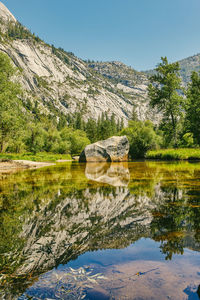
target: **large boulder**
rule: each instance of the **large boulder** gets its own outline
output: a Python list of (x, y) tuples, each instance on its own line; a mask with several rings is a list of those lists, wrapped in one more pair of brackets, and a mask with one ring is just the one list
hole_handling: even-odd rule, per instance
[(79, 162), (102, 162), (127, 161), (128, 159), (129, 148), (129, 144), (128, 140), (126, 136), (114, 136), (110, 138), (109, 139), (96, 142), (85, 147), (85, 148), (82, 152), (79, 159)]

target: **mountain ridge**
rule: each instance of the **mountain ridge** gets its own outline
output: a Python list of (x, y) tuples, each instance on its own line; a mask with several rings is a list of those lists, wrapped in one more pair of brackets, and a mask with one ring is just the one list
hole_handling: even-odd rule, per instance
[[(193, 71), (199, 72), (200, 70), (200, 53), (198, 53), (196, 54), (183, 59), (176, 61), (179, 63), (180, 69), (180, 76), (182, 80), (184, 86), (188, 86), (186, 85), (190, 82), (190, 78)], [(155, 70), (153, 69), (149, 70), (143, 71), (141, 72), (145, 74), (148, 76), (153, 74)]]
[[(159, 122), (159, 117), (156, 111), (150, 108), (147, 89), (149, 83), (148, 78), (149, 71), (143, 72), (139, 72), (121, 62), (116, 61), (110, 62), (104, 62), (84, 61), (77, 57), (73, 53), (68, 52), (61, 48), (57, 48), (44, 42), (19, 23), (8, 9), (0, 1), (0, 25), (1, 33), (0, 50), (8, 55), (14, 64), (19, 70), (17, 79), (22, 85), (24, 92), (24, 105), (34, 107), (36, 104), (42, 114), (53, 114), (59, 118), (60, 114), (73, 114), (79, 111), (85, 121), (89, 118), (98, 119), (105, 111), (110, 117), (113, 113), (117, 119), (124, 119), (125, 126), (132, 115), (133, 108), (141, 120), (151, 119), (154, 123)], [(181, 60), (181, 73), (184, 80), (185, 84), (189, 81), (189, 72), (200, 69), (200, 55), (198, 55)]]
[[(14, 63), (21, 71), (17, 79), (22, 85), (24, 92), (24, 103), (30, 102), (33, 107), (37, 101), (40, 112), (47, 114), (53, 114), (57, 115), (62, 112), (65, 115), (77, 112), (81, 112), (84, 119), (92, 118), (97, 120), (103, 112), (107, 112), (108, 116), (114, 114), (117, 119), (123, 119), (126, 124), (131, 115), (135, 96), (124, 90), (125, 86), (119, 87), (110, 80), (94, 70), (88, 67), (87, 63), (61, 48), (56, 48), (52, 45), (49, 45), (33, 34), (18, 22), (13, 19), (7, 19), (2, 16), (0, 25), (1, 35), (0, 50), (8, 55)], [(146, 119), (146, 113), (148, 106), (140, 103), (141, 116)], [(142, 95), (144, 91), (141, 93), (137, 91), (137, 98), (147, 98)], [(4, 15), (5, 10), (1, 10), (0, 16)], [(5, 14), (7, 17), (7, 10)]]
[(0, 4), (0, 18), (2, 18), (7, 21), (17, 22), (17, 21), (15, 17), (13, 15), (1, 1)]

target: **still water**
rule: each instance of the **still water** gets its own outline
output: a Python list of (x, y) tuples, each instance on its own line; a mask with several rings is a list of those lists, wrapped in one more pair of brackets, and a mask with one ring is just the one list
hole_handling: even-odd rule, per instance
[(132, 299), (136, 300), (165, 299), (179, 300), (183, 299), (196, 300), (200, 298), (200, 163), (131, 162), (133, 163), (106, 163), (96, 164), (60, 163), (51, 167), (5, 175), (0, 175), (0, 299), (10, 300), (63, 299)]

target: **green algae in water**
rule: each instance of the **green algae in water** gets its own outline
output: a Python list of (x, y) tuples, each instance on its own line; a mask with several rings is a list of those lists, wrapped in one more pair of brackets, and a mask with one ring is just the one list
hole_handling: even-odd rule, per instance
[[(35, 288), (46, 274), (55, 274), (54, 267), (59, 268), (66, 265), (65, 272), (73, 262), (79, 264), (74, 267), (75, 271), (87, 264), (95, 269), (94, 275), (100, 273), (109, 280), (102, 280), (96, 289), (82, 285), (80, 295), (85, 295), (85, 299), (91, 299), (95, 295), (101, 297), (126, 297), (130, 298), (131, 284), (137, 283), (134, 290), (137, 295), (145, 299), (144, 288), (141, 283), (143, 279), (147, 286), (152, 283), (151, 288), (154, 292), (155, 299), (159, 299), (156, 293), (160, 292), (175, 299), (182, 298), (195, 290), (198, 280), (200, 237), (200, 163), (183, 162), (179, 163), (136, 162), (134, 163), (90, 164), (64, 163), (36, 170), (29, 170), (5, 176), (0, 182), (0, 296), (13, 299), (17, 299), (29, 291), (31, 297), (42, 297), (43, 290), (39, 296), (39, 289)], [(172, 283), (170, 278), (182, 284), (179, 292), (172, 291), (167, 295), (167, 284)], [(133, 274), (154, 270), (157, 266), (159, 270), (146, 273), (142, 276), (132, 278)], [(181, 260), (181, 264), (187, 265), (187, 270), (179, 269), (176, 264)], [(183, 291), (183, 282), (187, 282), (186, 292)], [(51, 289), (47, 282), (45, 290)], [(62, 299), (52, 294), (55, 299)], [(152, 243), (150, 248), (148, 240)], [(76, 292), (72, 289), (71, 294)], [(170, 262), (170, 271), (168, 267)]]

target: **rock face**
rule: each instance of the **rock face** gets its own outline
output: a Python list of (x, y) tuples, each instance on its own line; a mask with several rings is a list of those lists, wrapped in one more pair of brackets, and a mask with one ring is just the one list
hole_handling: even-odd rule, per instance
[(1, 1), (0, 4), (0, 18), (4, 20), (5, 21), (17, 22), (16, 21), (16, 19), (15, 18), (12, 14)]
[[(0, 2), (0, 31), (2, 32), (0, 44), (0, 51), (5, 53), (9, 56), (13, 63), (20, 71), (16, 79), (21, 84), (24, 91), (24, 97), (23, 102), (26, 108), (28, 102), (33, 108), (37, 102), (37, 107), (41, 113), (46, 115), (53, 114), (59, 116), (60, 111), (65, 115), (80, 112), (84, 120), (91, 118), (97, 120), (105, 111), (110, 118), (113, 113), (116, 119), (123, 120), (126, 126), (132, 115), (133, 106), (135, 108), (140, 120), (148, 119), (155, 120), (155, 116), (149, 116), (149, 101), (147, 95), (147, 84), (148, 80), (146, 75), (135, 71), (120, 63), (110, 63), (107, 70), (108, 76), (102, 76), (99, 68), (91, 67), (84, 61), (76, 57), (73, 53), (64, 51), (62, 48), (55, 48), (36, 37), (32, 34), (24, 27), (26, 34), (21, 36), (15, 34), (17, 26), (19, 26), (18, 22), (9, 10)], [(113, 76), (118, 77), (115, 73), (119, 71), (123, 74), (118, 81), (113, 81)], [(131, 88), (127, 86), (125, 78), (129, 78)], [(9, 37), (10, 27), (13, 26), (12, 35)], [(20, 27), (20, 32), (24, 30)], [(113, 65), (115, 66), (113, 75)]]
[[(16, 76), (16, 81), (21, 83), (24, 93), (23, 102), (25, 107), (33, 107), (37, 106), (41, 114), (50, 115), (54, 114), (59, 118), (60, 113), (66, 115), (80, 112), (84, 120), (91, 118), (97, 120), (105, 111), (110, 118), (114, 114), (115, 118), (119, 120), (123, 119), (125, 126), (132, 115), (133, 107), (140, 121), (141, 120), (152, 120), (153, 123), (159, 123), (160, 115), (149, 106), (149, 101), (147, 89), (149, 82), (147, 75), (153, 72), (138, 72), (130, 67), (120, 62), (95, 62), (89, 63), (78, 58), (73, 53), (64, 51), (62, 48), (55, 48), (36, 37), (24, 27), (26, 33), (20, 37), (18, 28), (19, 23), (8, 9), (0, 1), (0, 30), (1, 34), (0, 47), (0, 52), (6, 53), (10, 58), (15, 66), (19, 68), (20, 72)], [(189, 76), (192, 70), (198, 71), (200, 67), (199, 55), (180, 61), (182, 78), (189, 80)], [(23, 34), (23, 27), (20, 27)], [(10, 26), (14, 28), (9, 30)], [(8, 34), (12, 31), (11, 36)]]
[(79, 159), (79, 162), (105, 162), (126, 161), (128, 160), (129, 144), (128, 140), (126, 136), (114, 136), (110, 138), (109, 139), (96, 142), (85, 147), (85, 148), (82, 152)]

